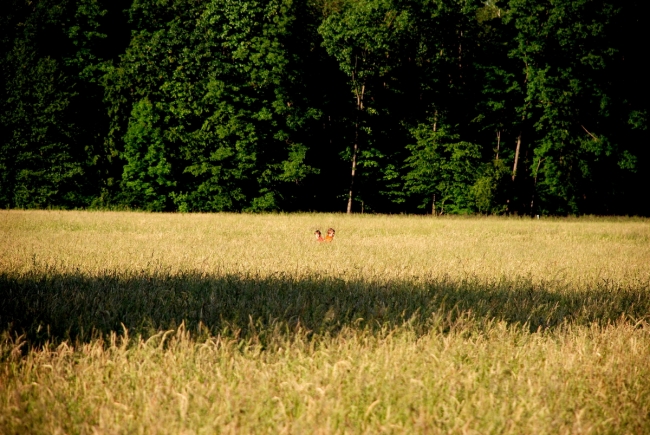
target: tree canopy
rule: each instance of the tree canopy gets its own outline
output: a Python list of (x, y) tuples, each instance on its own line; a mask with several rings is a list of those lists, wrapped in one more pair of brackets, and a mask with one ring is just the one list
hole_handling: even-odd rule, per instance
[(47, 208), (127, 207), (155, 211), (293, 211), (297, 210), (400, 213), (649, 214), (648, 88), (641, 63), (641, 2), (601, 0), (163, 0), (6, 0), (0, 7), (0, 208)]

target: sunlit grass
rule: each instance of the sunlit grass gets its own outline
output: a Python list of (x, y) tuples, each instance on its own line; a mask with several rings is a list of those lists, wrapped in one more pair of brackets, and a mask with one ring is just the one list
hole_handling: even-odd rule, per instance
[[(642, 433), (650, 431), (650, 221), (642, 219), (566, 219), (440, 218), (401, 216), (178, 214), (30, 211), (0, 211), (0, 327), (5, 331), (0, 346), (0, 433), (261, 433)], [(337, 231), (333, 244), (314, 243), (312, 231), (333, 226)]]

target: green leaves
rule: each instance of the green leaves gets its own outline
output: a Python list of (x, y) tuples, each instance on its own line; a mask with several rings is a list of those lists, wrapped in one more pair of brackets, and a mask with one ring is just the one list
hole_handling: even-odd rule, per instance
[(390, 0), (364, 0), (345, 4), (341, 10), (329, 15), (319, 27), (319, 33), (323, 38), (323, 45), (329, 54), (337, 60), (341, 69), (354, 82), (364, 83), (369, 78), (386, 76), (399, 60), (397, 52), (402, 46), (401, 42), (405, 38), (411, 21), (408, 10), (402, 9), (394, 2)]
[(472, 143), (458, 140), (458, 135), (448, 135), (444, 130), (434, 132), (429, 125), (421, 125), (412, 132), (418, 142), (406, 147), (412, 154), (405, 160), (408, 171), (404, 177), (406, 190), (410, 193), (422, 198), (420, 208), (438, 200), (440, 209), (437, 213), (471, 213), (474, 209), (474, 196), (480, 196), (480, 203), (479, 210), (484, 211), (489, 210), (493, 187), (481, 180), (473, 193), (470, 187), (477, 182), (477, 172), (480, 167), (481, 154), (479, 145)]
[(647, 213), (647, 207), (633, 196), (634, 187), (646, 184), (650, 155), (645, 146), (648, 134), (643, 51), (633, 43), (643, 39), (640, 2), (613, 3), (608, 0), (502, 0), (481, 2), (462, 0), (135, 0), (49, 0), (34, 2), (8, 0), (0, 7), (0, 207), (89, 207), (121, 203), (144, 209), (196, 211), (341, 210), (342, 198), (360, 202), (365, 211), (412, 212), (435, 199), (444, 212), (519, 213)]
[[(602, 170), (604, 156), (618, 154), (617, 147), (607, 139), (609, 133), (605, 125), (609, 123), (611, 98), (608, 94), (608, 78), (602, 73), (612, 61), (616, 50), (610, 44), (608, 37), (611, 22), (618, 9), (608, 2), (591, 0), (542, 2), (531, 0), (512, 0), (505, 21), (516, 28), (515, 44), (509, 53), (510, 57), (519, 61), (523, 78), (523, 100), (518, 103), (518, 111), (523, 121), (524, 136), (528, 138), (527, 149), (532, 158), (528, 160), (530, 178), (542, 201), (542, 210), (563, 213), (578, 213), (585, 208), (580, 198), (591, 197), (594, 175)], [(616, 167), (610, 166), (612, 176)]]
[(98, 19), (105, 13), (98, 4), (91, 0), (50, 0), (31, 3), (18, 0), (8, 0), (2, 5), (12, 12), (2, 17), (2, 49), (0, 61), (0, 207), (86, 207), (99, 192), (98, 178), (102, 139), (101, 92), (96, 83), (99, 60), (92, 51), (93, 43), (103, 36), (98, 30)]
[(151, 102), (145, 99), (135, 103), (127, 132), (124, 138), (125, 146), (123, 158), (126, 162), (123, 174), (124, 191), (131, 206), (151, 211), (163, 211), (168, 209), (170, 188), (176, 184), (172, 178), (172, 168), (167, 155), (170, 151), (165, 147), (159, 123), (159, 118)]
[[(112, 72), (111, 93), (126, 95), (125, 100), (115, 99), (116, 113), (136, 95), (149, 99), (159, 113), (160, 130), (156, 138), (173, 163), (166, 173), (171, 183), (167, 199), (179, 209), (189, 211), (258, 210), (279, 208), (283, 197), (281, 193), (283, 183), (296, 183), (314, 171), (304, 163), (308, 148), (294, 140), (304, 119), (314, 115), (300, 103), (300, 96), (294, 91), (299, 59), (285, 48), (294, 26), (293, 7), (289, 1), (214, 2), (187, 2), (187, 9), (175, 14), (150, 4), (140, 3), (134, 5), (133, 20), (137, 16), (147, 17), (147, 21), (138, 21), (141, 28), (118, 67)], [(121, 130), (117, 124), (114, 130), (117, 134)]]

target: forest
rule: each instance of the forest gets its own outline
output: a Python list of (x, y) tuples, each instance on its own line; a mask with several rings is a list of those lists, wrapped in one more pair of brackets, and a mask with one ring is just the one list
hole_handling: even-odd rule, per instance
[(641, 1), (632, 0), (2, 0), (0, 8), (0, 208), (112, 209), (190, 212), (334, 211), (353, 213), (560, 215), (650, 215), (650, 143), (648, 133), (648, 80), (645, 76)]

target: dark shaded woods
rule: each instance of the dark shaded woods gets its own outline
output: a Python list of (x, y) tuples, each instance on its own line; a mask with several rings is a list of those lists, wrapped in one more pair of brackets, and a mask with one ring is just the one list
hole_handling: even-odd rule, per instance
[(649, 214), (648, 82), (645, 76), (641, 2), (596, 0), (519, 0), (482, 2), (471, 0), (250, 0), (234, 2), (207, 1), (7, 0), (0, 7), (0, 208), (126, 208), (159, 211), (335, 211), (395, 213), (572, 214)]

